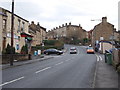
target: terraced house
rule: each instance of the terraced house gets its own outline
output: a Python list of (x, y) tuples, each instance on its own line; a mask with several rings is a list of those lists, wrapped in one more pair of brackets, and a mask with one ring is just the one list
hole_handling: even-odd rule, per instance
[(33, 37), (31, 45), (32, 46), (40, 45), (44, 42), (42, 41), (46, 39), (46, 28), (45, 28), (39, 25), (41, 24), (37, 23), (37, 26), (34, 22), (33, 20), (29, 26), (29, 32)]
[[(0, 51), (3, 51), (7, 46), (7, 44), (11, 45), (11, 16), (13, 14), (9, 11), (0, 7)], [(28, 21), (25, 19), (15, 14), (14, 15), (14, 32), (13, 30), (14, 34), (14, 45), (16, 52), (20, 53), (18, 52), (20, 52), (23, 45), (25, 45), (25, 37), (21, 37), (21, 33), (26, 33), (24, 34), (29, 35), (28, 31), (29, 21)]]
[(78, 39), (79, 40), (84, 40), (82, 39), (86, 38), (86, 33), (87, 35), (86, 30), (83, 29), (80, 25), (81, 24), (77, 25), (72, 25), (71, 22), (69, 24), (65, 23), (67, 24), (61, 24), (63, 25), (52, 29), (49, 31), (48, 30), (47, 37), (49, 39), (55, 39), (59, 40), (57, 39), (67, 40), (64, 42), (69, 42), (70, 40), (74, 40)]

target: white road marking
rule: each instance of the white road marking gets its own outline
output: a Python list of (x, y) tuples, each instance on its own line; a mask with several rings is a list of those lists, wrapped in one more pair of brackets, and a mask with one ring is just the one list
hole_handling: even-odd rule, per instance
[(102, 61), (103, 60), (101, 56), (99, 56), (100, 60)]
[(25, 77), (20, 77), (20, 78), (7, 82), (4, 83), (0, 85), (1, 86), (5, 86), (3, 85), (9, 84), (15, 82), (24, 78)]
[(99, 56), (95, 54), (97, 58), (97, 61), (99, 61)]
[(60, 62), (60, 63), (55, 64), (56, 66), (62, 64), (64, 62)]
[(70, 61), (72, 59), (67, 59), (69, 60), (64, 60), (66, 61)]
[(35, 73), (39, 73), (46, 70), (51, 68), (52, 67), (47, 67), (43, 69), (35, 72)]

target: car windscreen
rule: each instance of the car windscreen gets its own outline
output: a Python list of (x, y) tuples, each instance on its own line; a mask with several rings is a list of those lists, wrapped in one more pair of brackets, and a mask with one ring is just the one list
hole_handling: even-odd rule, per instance
[(93, 50), (93, 48), (88, 48), (88, 50)]
[(70, 48), (70, 50), (76, 50), (76, 48)]

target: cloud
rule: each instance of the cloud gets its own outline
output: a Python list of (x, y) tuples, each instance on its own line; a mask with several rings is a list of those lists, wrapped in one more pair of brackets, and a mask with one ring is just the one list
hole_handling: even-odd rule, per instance
[[(74, 24), (81, 24), (81, 25), (84, 29), (89, 30), (93, 28), (97, 24), (101, 22), (99, 21), (92, 22), (89, 20), (94, 19), (100, 19), (104, 16), (107, 16), (108, 18), (108, 22), (109, 22), (115, 25), (116, 29), (117, 28), (118, 16), (118, 9), (117, 11), (118, 5), (118, 1), (120, 0), (14, 0), (15, 2), (15, 13), (24, 18), (29, 20), (30, 21), (40, 22), (41, 25), (45, 26), (48, 30), (53, 28), (54, 27), (58, 26), (62, 24), (71, 22)], [(1, 6), (10, 10), (11, 10), (11, 2), (8, 0), (1, 0), (0, 6)]]

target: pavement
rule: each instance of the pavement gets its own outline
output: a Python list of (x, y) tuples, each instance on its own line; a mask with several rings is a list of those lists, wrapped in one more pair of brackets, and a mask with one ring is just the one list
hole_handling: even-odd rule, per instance
[(102, 60), (97, 61), (96, 69), (96, 73), (95, 84), (94, 88), (118, 88), (119, 84), (118, 86), (119, 82), (118, 79), (120, 75), (118, 75), (118, 74), (113, 66), (106, 63), (105, 62), (104, 55), (102, 55), (100, 56), (104, 59)]
[[(14, 65), (12, 66), (9, 65), (11, 64), (6, 64), (0, 65), (1, 68), (2, 66), (2, 70), (9, 68), (10, 68), (23, 65), (28, 64), (29, 64), (39, 61), (47, 60), (53, 58), (53, 56), (41, 55), (40, 56), (38, 55), (36, 56), (32, 55), (32, 60), (18, 61), (20, 62), (14, 61)], [(64, 49), (63, 52), (66, 53), (67, 49)]]
[(2, 70), (9, 68), (12, 68), (18, 66), (29, 64), (36, 63), (34, 62), (46, 60), (53, 58), (52, 56), (44, 56), (46, 55), (36, 56), (32, 55), (32, 60), (18, 61), (20, 62), (15, 61), (13, 62), (13, 66), (10, 66), (10, 64), (4, 64), (0, 66), (2, 66)]

